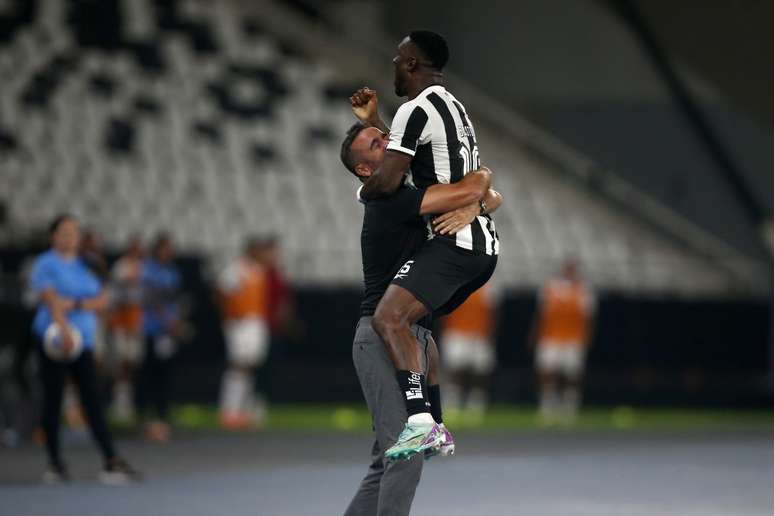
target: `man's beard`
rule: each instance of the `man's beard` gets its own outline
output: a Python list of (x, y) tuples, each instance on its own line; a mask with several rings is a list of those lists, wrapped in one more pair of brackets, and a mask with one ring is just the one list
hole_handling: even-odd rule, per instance
[(394, 83), (394, 89), (396, 96), (400, 97), (404, 97), (406, 94), (405, 88), (401, 82), (400, 79), (396, 79)]

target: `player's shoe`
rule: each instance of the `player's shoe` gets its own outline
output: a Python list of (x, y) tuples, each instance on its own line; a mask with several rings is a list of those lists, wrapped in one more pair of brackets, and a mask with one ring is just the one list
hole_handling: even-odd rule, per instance
[(416, 423), (412, 424), (407, 422), (396, 443), (385, 452), (385, 457), (387, 461), (394, 462), (407, 459), (417, 454), (422, 453), (431, 448), (438, 446), (443, 438), (443, 433), (440, 427), (434, 422), (430, 424), (420, 424)]
[(56, 485), (65, 483), (69, 481), (70, 477), (66, 467), (62, 464), (53, 464), (48, 467), (44, 473), (42, 479), (42, 483), (49, 485)]
[(425, 461), (435, 456), (450, 456), (454, 454), (455, 450), (455, 444), (453, 436), (443, 422), (438, 425), (442, 433), (442, 439), (439, 445), (435, 447), (429, 448), (425, 451)]
[(108, 485), (123, 485), (142, 480), (141, 474), (133, 468), (124, 460), (119, 458), (116, 458), (109, 461), (104, 468), (99, 474), (99, 481)]

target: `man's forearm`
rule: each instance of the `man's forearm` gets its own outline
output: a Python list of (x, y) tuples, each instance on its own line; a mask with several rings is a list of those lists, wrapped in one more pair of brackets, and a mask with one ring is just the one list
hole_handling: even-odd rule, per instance
[(375, 117), (372, 118), (367, 121), (367, 125), (374, 127), (386, 134), (389, 134), (390, 129), (380, 117), (379, 117), (378, 112)]
[(387, 196), (395, 192), (400, 186), (403, 180), (405, 174), (408, 170), (413, 157), (407, 154), (398, 151), (388, 150), (385, 154), (385, 158), (381, 165), (365, 182), (360, 194), (362, 199), (367, 201), (382, 197)]
[(489, 214), (494, 212), (501, 206), (503, 199), (502, 195), (498, 192), (490, 188), (484, 196), (482, 200), (486, 206), (486, 208), (481, 214)]

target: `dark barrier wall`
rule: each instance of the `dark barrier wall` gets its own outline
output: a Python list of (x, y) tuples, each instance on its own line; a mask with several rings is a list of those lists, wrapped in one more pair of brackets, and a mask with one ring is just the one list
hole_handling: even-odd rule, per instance
[[(766, 373), (767, 355), (766, 338), (769, 313), (767, 303), (755, 301), (711, 301), (634, 297), (602, 292), (598, 311), (597, 330), (589, 357), (587, 399), (593, 403), (687, 403), (749, 405), (764, 401), (760, 382)], [(256, 380), (273, 401), (362, 401), (351, 358), (351, 343), (358, 317), (360, 294), (359, 288), (298, 288), (295, 293), (299, 324), (294, 326), (292, 334), (275, 336), (268, 364)], [(192, 309), (190, 318), (196, 329), (195, 339), (182, 345), (176, 359), (175, 396), (178, 401), (216, 401), (224, 359), (223, 339), (212, 292), (202, 279), (198, 259), (181, 259), (180, 263)], [(497, 330), (498, 365), (493, 384), (494, 400), (504, 402), (530, 402), (534, 400), (532, 356), (526, 349), (525, 340), (535, 309), (534, 292), (508, 292), (500, 306)], [(23, 319), (6, 280), (2, 313), (2, 345), (14, 344), (24, 333)]]
[[(683, 300), (671, 298), (651, 298), (602, 292), (598, 311), (597, 330), (589, 357), (587, 399), (593, 403), (686, 403), (748, 405), (763, 401), (759, 383), (766, 373), (767, 351), (768, 304), (760, 301)], [(275, 337), (269, 361), (257, 380), (274, 401), (360, 401), (362, 397), (351, 360), (351, 345), (358, 314), (361, 291), (357, 288), (298, 288), (295, 293), (299, 324), (294, 329), (295, 335)], [(198, 330), (197, 339), (185, 346), (179, 355), (178, 384), (181, 398), (215, 401), (224, 358), (222, 335), (208, 289), (200, 280), (195, 261), (190, 261), (185, 269), (195, 304), (194, 317)], [(532, 356), (526, 349), (525, 340), (535, 309), (535, 292), (514, 290), (506, 295), (499, 309), (497, 331), (498, 365), (493, 384), (493, 399), (504, 402), (532, 402), (534, 398)]]

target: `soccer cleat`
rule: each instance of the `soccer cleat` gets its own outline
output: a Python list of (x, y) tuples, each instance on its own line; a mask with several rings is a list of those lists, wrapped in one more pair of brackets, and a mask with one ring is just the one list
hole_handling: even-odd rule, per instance
[(116, 458), (109, 461), (99, 475), (99, 481), (107, 485), (123, 485), (142, 480), (141, 474), (135, 470), (124, 460), (119, 458)]
[(442, 434), (442, 439), (439, 445), (435, 447), (429, 448), (425, 451), (425, 460), (428, 460), (433, 457), (438, 455), (443, 456), (450, 456), (454, 454), (455, 450), (455, 444), (454, 439), (451, 433), (445, 425), (442, 423), (438, 425)]
[(431, 448), (439, 446), (443, 438), (443, 433), (440, 427), (434, 422), (431, 424), (412, 424), (407, 422), (396, 443), (385, 452), (385, 459), (392, 462), (408, 459), (417, 454), (422, 453)]

